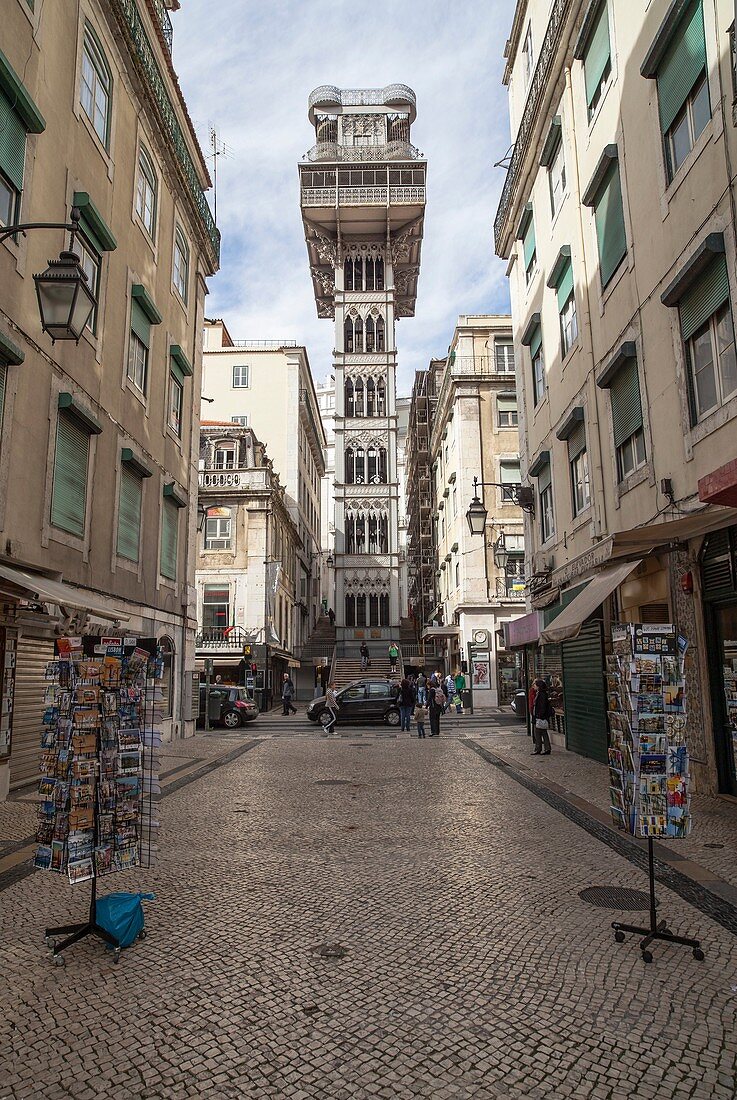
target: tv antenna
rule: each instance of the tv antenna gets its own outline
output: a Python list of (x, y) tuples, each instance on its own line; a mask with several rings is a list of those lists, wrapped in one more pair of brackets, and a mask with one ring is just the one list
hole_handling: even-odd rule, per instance
[(218, 176), (218, 162), (219, 158), (233, 159), (233, 152), (232, 148), (220, 139), (219, 132), (215, 124), (208, 122), (208, 139), (211, 150), (206, 159), (212, 159), (213, 163), (213, 213), (216, 226), (217, 224), (217, 198)]

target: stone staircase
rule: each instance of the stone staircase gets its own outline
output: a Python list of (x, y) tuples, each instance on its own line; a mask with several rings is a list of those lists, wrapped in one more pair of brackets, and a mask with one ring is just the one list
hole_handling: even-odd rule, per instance
[(394, 679), (401, 679), (401, 646), (400, 650), (400, 657), (397, 663), (397, 674), (391, 674), (389, 659), (383, 642), (381, 652), (371, 649), (371, 665), (366, 671), (362, 670), (360, 656), (357, 652), (349, 657), (337, 656), (333, 675), (338, 689), (342, 688), (353, 681), (362, 679), (372, 676), (381, 678), (390, 676)]
[(323, 659), (327, 664), (331, 661), (336, 639), (336, 631), (335, 626), (330, 624), (329, 618), (325, 615), (320, 616), (312, 633), (302, 648), (301, 657), (309, 659)]

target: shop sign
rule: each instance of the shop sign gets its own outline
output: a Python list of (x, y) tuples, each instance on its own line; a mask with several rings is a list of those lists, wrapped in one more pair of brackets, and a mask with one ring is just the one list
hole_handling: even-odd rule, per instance
[(639, 656), (660, 655), (676, 656), (677, 651), (676, 636), (673, 626), (669, 624), (636, 624), (634, 628), (634, 654)]

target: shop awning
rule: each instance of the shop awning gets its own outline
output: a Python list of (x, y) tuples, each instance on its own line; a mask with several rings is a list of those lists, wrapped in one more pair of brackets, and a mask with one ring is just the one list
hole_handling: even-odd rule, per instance
[(460, 633), (460, 626), (443, 626), (441, 627), (426, 627), (422, 634), (422, 639), (449, 637), (457, 637)]
[(29, 573), (0, 562), (0, 589), (4, 580), (21, 591), (14, 594), (39, 602), (49, 602), (59, 606), (85, 611), (109, 621), (128, 621), (129, 616), (113, 607), (99, 595), (69, 585), (37, 574)]
[(737, 509), (717, 508), (662, 523), (652, 524), (617, 533), (612, 536), (610, 560), (622, 559), (667, 550), (676, 545), (737, 522)]
[(505, 633), (506, 649), (520, 648), (526, 645), (536, 643), (540, 635), (541, 615), (535, 610), (528, 614), (506, 622), (503, 625)]
[(540, 644), (559, 643), (566, 639), (578, 637), (584, 622), (602, 603), (629, 575), (641, 562), (637, 560), (624, 562), (601, 571), (586, 586), (540, 634)]

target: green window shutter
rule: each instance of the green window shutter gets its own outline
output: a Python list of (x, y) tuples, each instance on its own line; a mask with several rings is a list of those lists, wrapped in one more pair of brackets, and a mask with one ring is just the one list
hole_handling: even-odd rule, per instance
[(18, 192), (23, 189), (23, 181), (26, 140), (26, 129), (20, 116), (15, 110), (10, 99), (0, 87), (0, 168)]
[(697, 0), (680, 21), (657, 72), (657, 82), (661, 127), (663, 134), (667, 131), (680, 111), (706, 64), (706, 52), (702, 0)]
[(523, 239), (523, 251), (525, 268), (528, 268), (536, 249), (534, 218), (530, 217), (529, 222), (525, 231)]
[(586, 449), (586, 438), (585, 425), (584, 421), (579, 421), (567, 439), (569, 461), (571, 461)]
[(58, 417), (52, 493), (51, 524), (80, 538), (84, 535), (89, 452), (89, 434), (76, 418), (60, 412)]
[(606, 286), (627, 251), (622, 196), (618, 162), (614, 160), (605, 176), (594, 205), (602, 284)]
[(151, 323), (147, 315), (137, 301), (133, 300), (131, 304), (131, 330), (140, 338), (148, 349), (150, 346), (150, 333)]
[(557, 296), (559, 312), (562, 310), (573, 290), (573, 272), (570, 260), (565, 266), (561, 274), (560, 279), (557, 285)]
[(542, 492), (551, 485), (551, 467), (549, 463), (546, 463), (541, 469), (537, 478), (538, 491)]
[(610, 42), (607, 3), (603, 3), (594, 28), (590, 37), (583, 61), (584, 65), (585, 85), (587, 105), (590, 106), (596, 91), (600, 83), (610, 56)]
[(542, 330), (540, 325), (536, 328), (530, 343), (530, 354), (532, 359), (534, 360), (542, 344)]
[(142, 498), (142, 482), (140, 477), (125, 464), (121, 468), (117, 545), (117, 554), (133, 562), (139, 562)]
[(629, 359), (612, 380), (610, 387), (611, 404), (615, 446), (618, 447), (635, 433), (643, 424), (637, 363), (636, 359)]
[(172, 580), (176, 580), (177, 574), (178, 526), (179, 509), (177, 505), (169, 500), (163, 500), (162, 521), (160, 571), (162, 575)]
[(679, 304), (683, 339), (688, 340), (729, 297), (729, 282), (725, 255), (719, 254), (707, 267), (694, 285), (684, 295)]

